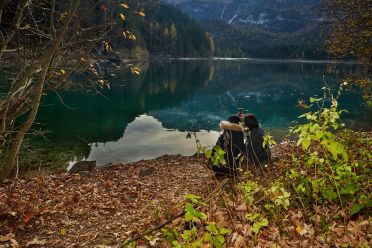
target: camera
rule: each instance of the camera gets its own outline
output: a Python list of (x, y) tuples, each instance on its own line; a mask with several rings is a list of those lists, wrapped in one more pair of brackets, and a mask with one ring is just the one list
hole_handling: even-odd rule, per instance
[(238, 115), (241, 120), (242, 121), (244, 117), (243, 108), (238, 108)]

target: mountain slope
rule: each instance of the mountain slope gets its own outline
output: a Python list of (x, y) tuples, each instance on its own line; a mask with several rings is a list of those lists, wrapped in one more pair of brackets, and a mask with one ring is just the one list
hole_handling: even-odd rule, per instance
[(233, 26), (221, 21), (204, 21), (202, 26), (212, 34), (215, 40), (216, 46), (215, 57), (244, 57), (263, 58), (286, 59), (329, 59), (328, 55), (325, 49), (324, 41), (328, 32), (325, 28), (318, 28), (307, 32), (277, 33), (269, 32), (256, 27), (249, 27)]
[(322, 20), (318, 7), (320, 0), (164, 0), (175, 6), (199, 20), (209, 19), (214, 20), (221, 20), (229, 24), (241, 26), (252, 26), (261, 27), (266, 30), (273, 32), (292, 32), (307, 29)]
[(320, 9), (320, 0), (163, 0), (187, 13), (198, 20), (201, 25), (213, 36), (216, 46), (215, 56), (222, 57), (249, 57), (264, 58), (287, 59), (328, 59), (328, 55), (325, 49), (324, 42), (328, 33), (327, 29), (321, 26), (323, 18)]

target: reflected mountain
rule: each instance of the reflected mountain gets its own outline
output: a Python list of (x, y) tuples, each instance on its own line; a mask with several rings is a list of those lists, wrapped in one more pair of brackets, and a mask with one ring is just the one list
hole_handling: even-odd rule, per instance
[[(24, 156), (27, 162), (37, 161), (41, 158), (52, 163), (56, 158), (61, 159), (63, 164), (75, 158), (80, 159), (88, 156), (90, 151), (88, 143), (116, 141), (122, 137), (127, 125), (134, 121), (136, 117), (150, 111), (164, 109), (177, 105), (193, 96), (202, 86), (207, 85), (213, 71), (213, 64), (209, 61), (194, 63), (183, 61), (171, 62), (166, 61), (158, 63), (153, 63), (146, 67), (142, 67), (143, 71), (138, 77), (125, 70), (118, 71), (108, 79), (111, 85), (111, 90), (105, 90), (96, 95), (84, 95), (79, 92), (61, 92), (57, 95), (51, 94), (44, 97), (36, 122), (33, 128), (47, 130), (46, 140), (40, 137), (32, 139), (32, 151), (26, 151)], [(63, 104), (60, 99), (63, 98)]]
[[(173, 143), (169, 146), (162, 146), (165, 141), (161, 139), (164, 130), (172, 130), (176, 136), (181, 132), (182, 136), (188, 131), (212, 130), (217, 131), (220, 120), (225, 119), (240, 107), (257, 115), (264, 128), (276, 135), (281, 136), (302, 111), (295, 106), (298, 99), (307, 99), (311, 96), (320, 94), (325, 81), (331, 88), (337, 88), (339, 79), (360, 69), (354, 65), (340, 65), (288, 63), (254, 63), (247, 61), (224, 61), (194, 60), (192, 61), (170, 61), (152, 62), (143, 66), (144, 70), (138, 77), (122, 70), (107, 73), (111, 86), (111, 90), (103, 90), (101, 94), (87, 96), (77, 92), (60, 92), (64, 105), (57, 96), (52, 94), (44, 98), (34, 129), (41, 129), (50, 131), (46, 136), (47, 140), (37, 138), (32, 140), (33, 151), (24, 154), (28, 161), (49, 160), (51, 164), (55, 163), (64, 164), (70, 160), (86, 158), (112, 162), (129, 161), (130, 155), (140, 152), (142, 159), (173, 152), (172, 147), (179, 148)], [(370, 114), (363, 104), (361, 94), (354, 90), (346, 92), (340, 102), (341, 107), (350, 110), (347, 121), (368, 126)], [(135, 139), (135, 133), (140, 137), (143, 128), (143, 134), (153, 132), (154, 138), (145, 142), (158, 144), (159, 150), (153, 153), (141, 143), (142, 138)], [(155, 118), (151, 125), (144, 128), (142, 120), (151, 117)], [(186, 144), (186, 139), (176, 138), (180, 148)], [(133, 147), (122, 151), (122, 157), (120, 151), (129, 145)]]
[(116, 76), (108, 79), (111, 85), (111, 90), (106, 90), (96, 95), (83, 95), (78, 92), (64, 92), (60, 94), (64, 104), (61, 103), (59, 98), (54, 95), (47, 96), (44, 100), (38, 116), (37, 122), (43, 123), (47, 123), (47, 129), (53, 131), (48, 136), (48, 138), (74, 139), (79, 137), (89, 141), (100, 142), (110, 141), (119, 139), (122, 135), (126, 125), (131, 122), (139, 115), (152, 110), (162, 109), (176, 105), (192, 96), (199, 88), (203, 86), (208, 79), (208, 64), (192, 64), (181, 62), (175, 66), (169, 63), (162, 63), (151, 66), (139, 76), (133, 75), (125, 71), (119, 71)]
[[(122, 162), (134, 162), (139, 160), (156, 158), (165, 154), (174, 155), (180, 154), (187, 155), (191, 155), (195, 154), (197, 147), (194, 139), (186, 139), (187, 132), (181, 132), (177, 130), (169, 129), (164, 128), (161, 122), (150, 116), (142, 115), (134, 119), (132, 123), (128, 124), (122, 138), (116, 141), (112, 141), (104, 143), (95, 143), (90, 145), (91, 149), (87, 160), (91, 160), (96, 161), (98, 165), (104, 165), (109, 163)], [(195, 134), (199, 141), (204, 146), (209, 146), (215, 144), (219, 133), (215, 131), (210, 132), (200, 131), (195, 133)]]

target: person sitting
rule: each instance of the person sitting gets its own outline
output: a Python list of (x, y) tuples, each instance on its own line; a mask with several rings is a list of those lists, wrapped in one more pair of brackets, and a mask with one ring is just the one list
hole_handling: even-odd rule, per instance
[(245, 115), (244, 120), (244, 127), (247, 129), (246, 136), (247, 134), (245, 143), (246, 147), (246, 156), (248, 164), (261, 165), (269, 161), (270, 154), (268, 149), (263, 147), (264, 135), (264, 130), (260, 126), (258, 120), (254, 114), (248, 113), (250, 114)]
[(240, 166), (240, 159), (244, 154), (245, 149), (244, 140), (244, 131), (243, 127), (239, 125), (240, 120), (239, 116), (230, 116), (227, 121), (221, 121), (220, 126), (223, 130), (222, 134), (220, 135), (212, 152), (212, 158), (217, 151), (218, 154), (218, 149), (222, 149), (224, 152), (224, 158), (225, 164), (219, 162), (221, 161), (213, 161), (213, 159), (210, 159), (210, 166), (213, 171), (217, 174), (230, 176), (237, 175), (237, 170)]

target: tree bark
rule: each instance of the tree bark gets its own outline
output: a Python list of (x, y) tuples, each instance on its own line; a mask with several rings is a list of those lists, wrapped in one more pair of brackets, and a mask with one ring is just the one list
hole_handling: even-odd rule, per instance
[(27, 133), (30, 129), (32, 124), (34, 121), (37, 114), (39, 108), (40, 102), (43, 92), (45, 82), (49, 68), (52, 62), (55, 55), (59, 48), (64, 36), (75, 13), (79, 4), (80, 0), (73, 0), (70, 8), (69, 13), (64, 26), (55, 39), (52, 43), (46, 54), (48, 56), (43, 60), (42, 65), (43, 69), (40, 77), (37, 83), (34, 87), (34, 97), (32, 101), (30, 113), (28, 115), (27, 120), (23, 124), (17, 133), (15, 138), (11, 141), (10, 149), (6, 153), (4, 158), (2, 162), (2, 166), (0, 169), (0, 183), (2, 183), (10, 174), (16, 164), (16, 159), (19, 153), (20, 148), (24, 138)]

